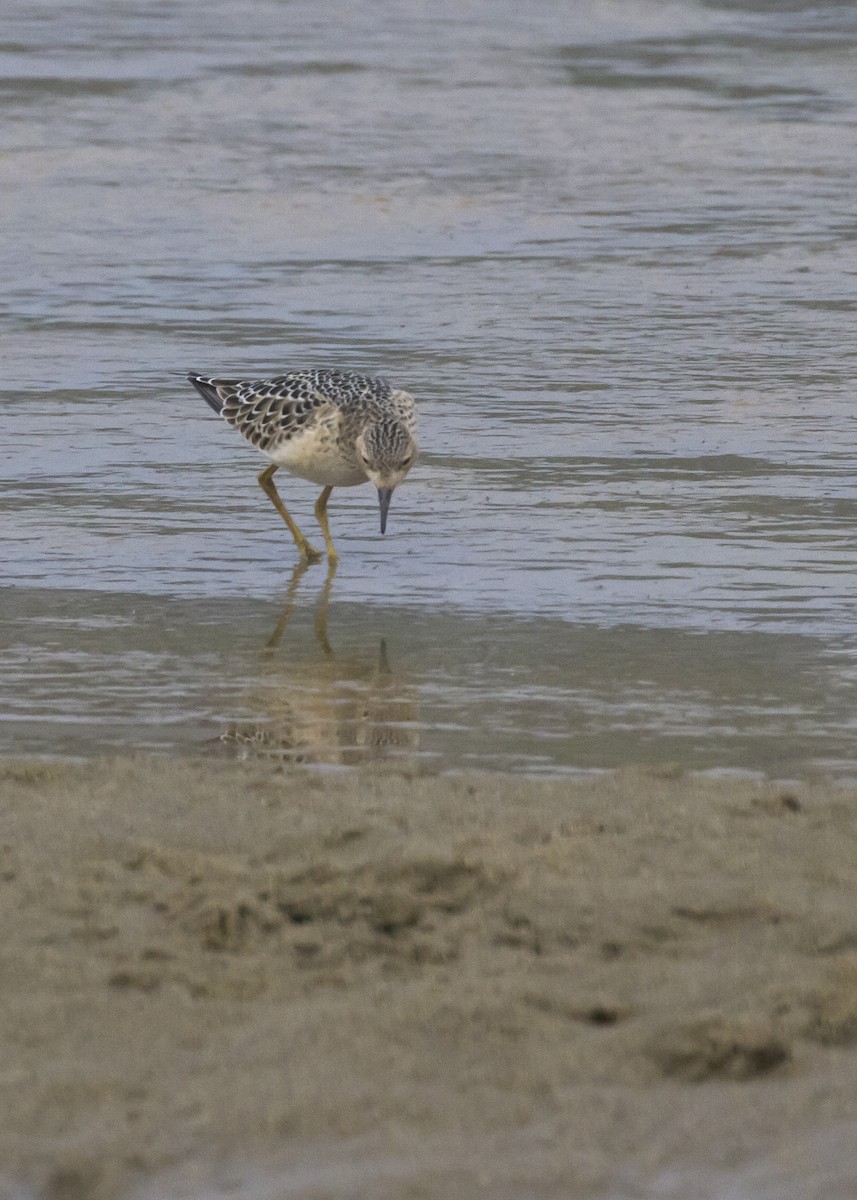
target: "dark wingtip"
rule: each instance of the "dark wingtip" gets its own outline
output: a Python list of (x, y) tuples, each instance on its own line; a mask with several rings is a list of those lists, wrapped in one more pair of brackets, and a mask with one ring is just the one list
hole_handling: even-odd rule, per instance
[(196, 389), (206, 402), (219, 416), (222, 411), (223, 407), (223, 402), (217, 390), (209, 380), (197, 373), (192, 372), (187, 374), (187, 379)]

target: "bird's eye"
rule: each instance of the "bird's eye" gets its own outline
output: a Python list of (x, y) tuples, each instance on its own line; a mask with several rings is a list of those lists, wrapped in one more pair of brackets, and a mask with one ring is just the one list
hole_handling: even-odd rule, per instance
[(409, 453), (402, 461), (402, 466), (406, 466), (410, 464), (413, 456)]

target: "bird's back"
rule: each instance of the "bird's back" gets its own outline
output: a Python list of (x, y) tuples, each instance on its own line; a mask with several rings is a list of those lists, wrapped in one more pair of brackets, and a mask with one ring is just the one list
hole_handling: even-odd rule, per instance
[(188, 378), (214, 411), (222, 416), (263, 452), (306, 431), (332, 415), (356, 433), (366, 424), (387, 418), (399, 421), (412, 431), (415, 423), (415, 408), (413, 398), (409, 393), (394, 388), (386, 379), (330, 369), (304, 369), (268, 379), (215, 378), (191, 372)]

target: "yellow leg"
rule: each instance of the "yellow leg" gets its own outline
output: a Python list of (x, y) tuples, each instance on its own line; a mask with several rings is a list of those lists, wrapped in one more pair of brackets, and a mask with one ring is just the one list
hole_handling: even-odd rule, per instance
[(334, 563), (338, 560), (338, 555), (332, 541), (327, 514), (327, 503), (333, 490), (331, 486), (325, 486), (315, 505), (315, 515), (321, 527), (328, 553), (329, 562)]
[(273, 476), (278, 468), (276, 464), (272, 464), (259, 474), (258, 481), (263, 490), (272, 502), (285, 522), (304, 560), (309, 563), (319, 560), (322, 556), (307, 540), (285, 507), (273, 482)]

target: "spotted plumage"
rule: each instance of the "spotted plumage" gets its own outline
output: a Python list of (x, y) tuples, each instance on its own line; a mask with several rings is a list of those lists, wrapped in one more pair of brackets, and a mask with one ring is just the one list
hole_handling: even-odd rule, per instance
[(268, 380), (225, 379), (192, 373), (187, 377), (211, 407), (272, 461), (272, 465), (260, 474), (259, 482), (285, 520), (304, 559), (311, 561), (319, 557), (288, 514), (273, 483), (272, 476), (279, 467), (324, 486), (316, 510), (331, 561), (337, 559), (326, 518), (327, 499), (333, 486), (353, 486), (371, 480), (378, 489), (383, 534), (392, 490), (402, 481), (418, 455), (415, 441), (416, 411), (413, 397), (382, 379), (333, 370), (313, 369), (296, 371)]

